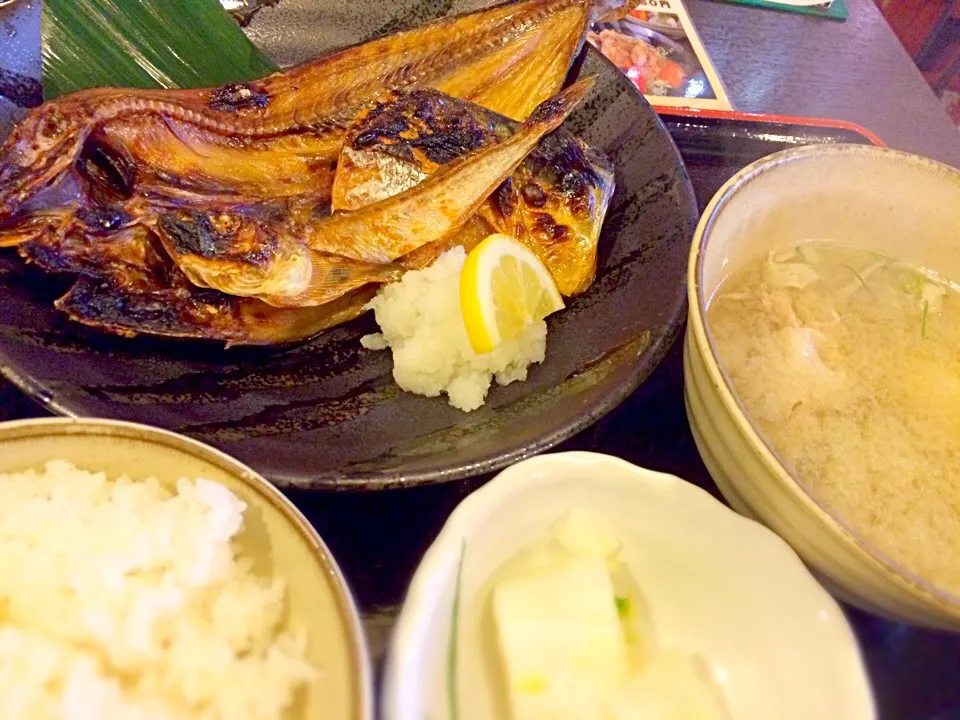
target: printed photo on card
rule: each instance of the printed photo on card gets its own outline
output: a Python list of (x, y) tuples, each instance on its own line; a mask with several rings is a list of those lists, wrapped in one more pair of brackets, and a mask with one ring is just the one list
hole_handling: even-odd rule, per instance
[(619, 21), (597, 23), (588, 35), (588, 41), (617, 66), (654, 105), (711, 109), (732, 109), (727, 94), (680, 0), (641, 0), (629, 14)]

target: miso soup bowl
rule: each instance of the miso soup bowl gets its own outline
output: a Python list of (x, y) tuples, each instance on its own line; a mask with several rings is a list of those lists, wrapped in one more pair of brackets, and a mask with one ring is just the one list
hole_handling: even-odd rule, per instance
[(706, 318), (707, 304), (722, 280), (747, 262), (770, 251), (786, 250), (807, 239), (831, 239), (888, 254), (910, 263), (925, 266), (955, 280), (960, 276), (960, 171), (921, 157), (887, 149), (857, 145), (824, 145), (792, 149), (771, 155), (743, 169), (720, 189), (705, 210), (696, 231), (688, 268), (689, 315), (684, 348), (685, 396), (688, 415), (700, 454), (726, 500), (743, 515), (759, 520), (785, 539), (835, 594), (854, 605), (888, 618), (940, 629), (960, 630), (960, 599), (939, 590), (882, 555), (841, 518), (800, 485), (760, 435), (740, 405), (717, 358)]

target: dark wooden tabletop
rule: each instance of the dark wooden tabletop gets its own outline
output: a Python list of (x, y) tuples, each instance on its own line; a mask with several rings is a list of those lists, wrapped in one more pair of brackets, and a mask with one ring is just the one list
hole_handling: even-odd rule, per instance
[(708, 51), (738, 110), (847, 120), (867, 127), (892, 147), (911, 151), (960, 167), (960, 134), (872, 0), (846, 0), (850, 18), (843, 22), (797, 14), (704, 0), (684, 0)]
[[(685, 0), (737, 110), (834, 118), (856, 122), (876, 132), (887, 144), (960, 166), (960, 136), (871, 0), (846, 0), (851, 17), (844, 23), (779, 12), (698, 0)], [(362, 608), (374, 658), (382, 658), (392, 622), (413, 569), (455, 505), (486, 478), (461, 483), (371, 495), (345, 493), (292, 496), (322, 534), (341, 564)], [(867, 663), (883, 720), (960, 720), (960, 636), (927, 631), (884, 621), (848, 608)], [(675, 474), (715, 491), (694, 447), (683, 410), (679, 343), (651, 378), (615, 412), (612, 420), (590, 429), (565, 444), (565, 448), (613, 451), (630, 461)], [(36, 75), (38, 67), (39, 0), (24, 0), (12, 9), (0, 10), (0, 69)], [(0, 380), (0, 420), (44, 415), (44, 411), (8, 384)], [(0, 98), (0, 135), (12, 108)]]

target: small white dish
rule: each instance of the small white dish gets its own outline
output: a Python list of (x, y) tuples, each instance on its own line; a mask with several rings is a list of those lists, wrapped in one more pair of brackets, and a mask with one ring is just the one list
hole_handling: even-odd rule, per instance
[[(623, 542), (620, 558), (638, 583), (660, 647), (698, 653), (705, 659), (732, 720), (868, 720), (875, 717), (874, 704), (857, 644), (840, 608), (781, 539), (757, 523), (741, 517), (693, 485), (672, 476), (646, 470), (612, 457), (589, 453), (563, 453), (537, 457), (512, 466), (465, 500), (453, 513), (416, 572), (397, 625), (385, 673), (382, 711), (385, 720), (490, 720), (504, 717), (494, 684), (497, 671), (490, 638), (482, 635), (481, 612), (489, 578), (521, 549), (542, 538), (569, 507), (582, 508)], [(460, 591), (454, 660), (451, 640), (458, 574)], [(455, 687), (456, 711), (452, 707), (450, 687)]]

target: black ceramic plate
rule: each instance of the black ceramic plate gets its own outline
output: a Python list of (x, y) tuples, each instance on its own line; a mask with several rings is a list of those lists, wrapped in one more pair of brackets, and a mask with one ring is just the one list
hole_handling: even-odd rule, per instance
[[(591, 289), (550, 320), (546, 361), (533, 369), (527, 382), (492, 388), (486, 406), (466, 415), (439, 399), (405, 394), (392, 382), (390, 354), (363, 350), (358, 339), (375, 328), (368, 316), (292, 348), (225, 349), (205, 343), (115, 338), (72, 324), (51, 307), (64, 285), (25, 267), (10, 250), (0, 253), (0, 367), (10, 379), (58, 413), (138, 421), (178, 431), (211, 444), (247, 463), (281, 486), (365, 488), (444, 481), (487, 472), (547, 448), (581, 430), (618, 404), (651, 372), (675, 338), (685, 312), (684, 279), (687, 254), (697, 215), (696, 203), (679, 154), (660, 121), (630, 82), (598, 53), (590, 51), (578, 72), (600, 75), (596, 88), (568, 122), (571, 129), (615, 160), (618, 187), (601, 237), (598, 278)], [(255, 41), (280, 63), (289, 63), (462, 8), (448, 3), (425, 5), (417, 0), (383, 3), (366, 0), (283, 0), (255, 17), (248, 30)]]

